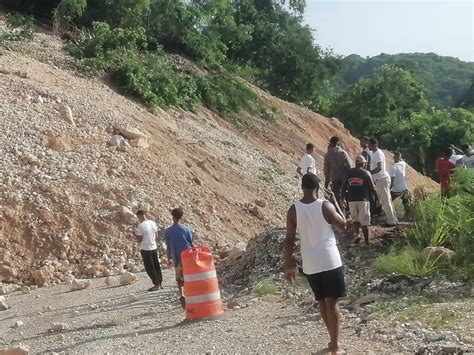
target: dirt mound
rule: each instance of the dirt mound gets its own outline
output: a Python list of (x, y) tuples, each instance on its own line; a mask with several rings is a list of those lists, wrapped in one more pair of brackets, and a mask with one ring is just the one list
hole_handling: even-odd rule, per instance
[[(136, 264), (137, 248), (132, 237), (134, 219), (133, 211), (139, 208), (149, 209), (162, 228), (170, 222), (169, 209), (179, 206), (184, 208), (187, 220), (203, 243), (244, 241), (270, 227), (283, 225), (287, 207), (298, 193), (298, 180), (294, 172), (305, 143), (311, 141), (317, 145), (317, 163), (320, 168), (329, 137), (337, 133), (352, 156), (359, 151), (356, 139), (334, 118), (329, 119), (297, 106), (278, 100), (259, 90), (259, 95), (277, 105), (285, 119), (276, 125), (253, 117), (249, 128), (245, 133), (237, 130), (221, 117), (203, 108), (194, 113), (173, 109), (152, 114), (139, 104), (120, 95), (100, 80), (80, 77), (74, 70), (68, 69), (72, 61), (61, 49), (62, 43), (50, 34), (38, 33), (31, 44), (12, 46), (0, 54), (0, 153), (2, 157), (0, 176), (0, 262), (9, 269), (1, 278), (8, 282), (33, 281), (32, 272), (46, 276), (46, 284), (63, 281), (68, 273), (79, 277), (96, 276), (120, 272)], [(409, 170), (409, 185), (428, 185), (433, 182)], [(138, 135), (128, 136), (123, 130), (138, 130)]]

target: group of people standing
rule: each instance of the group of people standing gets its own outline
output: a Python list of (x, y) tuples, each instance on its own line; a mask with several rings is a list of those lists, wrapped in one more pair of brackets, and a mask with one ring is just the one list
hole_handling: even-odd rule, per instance
[(468, 144), (463, 144), (460, 149), (453, 145), (447, 147), (440, 152), (440, 154), (436, 160), (436, 170), (440, 184), (441, 191), (441, 195), (445, 197), (449, 195), (451, 188), (451, 184), (454, 168), (462, 166), (469, 169), (474, 169), (474, 152)]
[[(386, 226), (396, 226), (398, 222), (393, 200), (399, 197), (404, 198), (408, 191), (405, 177), (406, 171), (406, 165), (399, 152), (394, 152), (394, 165), (388, 170), (384, 152), (379, 148), (377, 138), (360, 137), (361, 154), (355, 157), (355, 165), (351, 166), (351, 160), (347, 152), (341, 148), (339, 137), (335, 136), (328, 141), (328, 148), (324, 158), (324, 188), (331, 190), (342, 212), (347, 216), (347, 209), (351, 216), (356, 230), (356, 243), (362, 239), (358, 237), (360, 226), (362, 229), (365, 243), (369, 244), (369, 236), (368, 227), (371, 223), (372, 216), (377, 213), (377, 207), (380, 205), (386, 217)], [(306, 153), (301, 160), (297, 170), (300, 175), (311, 173), (318, 175), (313, 155), (315, 147), (310, 142), (306, 147)]]

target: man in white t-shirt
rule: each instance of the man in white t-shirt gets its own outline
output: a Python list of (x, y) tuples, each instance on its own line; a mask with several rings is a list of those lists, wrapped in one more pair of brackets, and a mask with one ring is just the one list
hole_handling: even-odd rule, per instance
[(315, 160), (313, 156), (312, 155), (314, 152), (315, 148), (313, 144), (309, 142), (306, 146), (306, 153), (301, 159), (299, 165), (297, 169), (297, 173), (301, 176), (303, 176), (308, 173), (311, 173), (316, 174), (316, 169)]
[(463, 153), (462, 162), (465, 167), (468, 168), (474, 169), (474, 152), (468, 144), (463, 144), (461, 147), (461, 149)]
[(406, 163), (402, 160), (400, 152), (394, 152), (393, 158), (394, 162), (393, 166), (389, 170), (389, 174), (391, 178), (391, 186), (390, 184), (391, 192), (392, 200), (393, 200), (405, 193), (408, 189), (405, 176), (406, 176)]
[(162, 276), (160, 264), (158, 258), (156, 239), (158, 228), (155, 222), (148, 219), (145, 210), (138, 210), (136, 213), (138, 219), (140, 223), (135, 233), (138, 241), (140, 244), (140, 250), (144, 265), (147, 273), (154, 285), (147, 291), (156, 291), (162, 288), (161, 284), (163, 279)]
[(390, 193), (390, 177), (386, 169), (386, 162), (384, 152), (378, 148), (378, 141), (374, 138), (369, 138), (369, 148), (372, 153), (371, 156), (370, 172), (375, 184), (377, 194), (387, 219), (387, 226), (394, 226), (398, 224), (395, 210), (392, 201)]

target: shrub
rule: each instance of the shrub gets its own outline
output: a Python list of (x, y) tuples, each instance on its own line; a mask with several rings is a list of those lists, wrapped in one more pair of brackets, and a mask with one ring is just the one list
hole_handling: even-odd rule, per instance
[(9, 13), (6, 18), (7, 32), (0, 34), (0, 45), (8, 41), (28, 41), (33, 39), (34, 29), (34, 18), (31, 16), (27, 16), (16, 13)]
[(275, 282), (274, 282), (270, 280), (264, 280), (259, 282), (255, 285), (253, 290), (256, 294), (260, 296), (271, 295), (276, 294), (278, 291), (278, 287)]
[(435, 273), (439, 270), (438, 259), (423, 258), (419, 256), (418, 251), (410, 247), (406, 247), (400, 250), (391, 250), (388, 254), (380, 256), (375, 262), (375, 266), (378, 271), (386, 274), (407, 275), (418, 276), (422, 277), (431, 275)]

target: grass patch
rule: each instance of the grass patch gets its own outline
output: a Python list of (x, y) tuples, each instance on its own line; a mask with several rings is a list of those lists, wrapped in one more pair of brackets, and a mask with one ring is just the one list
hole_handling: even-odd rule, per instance
[(279, 289), (278, 288), (277, 284), (273, 281), (269, 280), (264, 280), (259, 282), (254, 286), (253, 291), (255, 293), (260, 296), (271, 295), (273, 295), (277, 293)]

